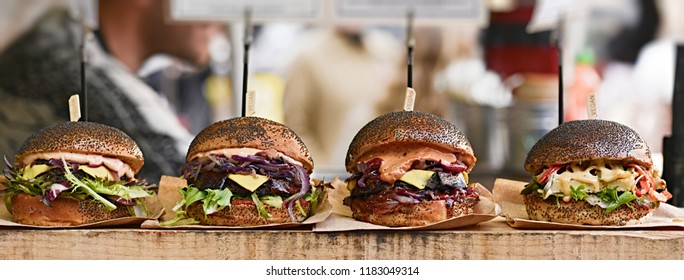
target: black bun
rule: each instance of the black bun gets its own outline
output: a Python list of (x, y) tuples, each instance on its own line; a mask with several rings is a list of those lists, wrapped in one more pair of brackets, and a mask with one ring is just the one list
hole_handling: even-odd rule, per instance
[(448, 152), (460, 154), (460, 158), (470, 172), (476, 161), (471, 145), (465, 135), (452, 123), (440, 117), (426, 112), (406, 111), (401, 111), (390, 113), (380, 116), (366, 124), (354, 137), (349, 147), (345, 163), (347, 171), (353, 173), (357, 162), (363, 155), (372, 150), (389, 144), (404, 144), (415, 143), (428, 145)]
[(566, 122), (546, 134), (532, 147), (525, 161), (525, 170), (532, 174), (538, 174), (544, 167), (584, 161), (601, 160), (635, 162), (649, 169), (653, 166), (649, 148), (644, 140), (633, 129), (613, 121), (591, 119)]

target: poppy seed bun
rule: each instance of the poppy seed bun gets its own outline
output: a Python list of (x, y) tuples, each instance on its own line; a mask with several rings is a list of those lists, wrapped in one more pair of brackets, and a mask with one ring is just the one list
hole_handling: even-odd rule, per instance
[(63, 198), (59, 197), (51, 202), (51, 206), (48, 206), (43, 203), (41, 196), (33, 196), (26, 194), (19, 194), (12, 197), (12, 214), (15, 221), (19, 223), (40, 226), (72, 226), (85, 224), (125, 217), (130, 217), (131, 215), (127, 207), (120, 207), (111, 211), (107, 211), (102, 204), (92, 201), (80, 201), (68, 198)]
[(462, 203), (457, 203), (452, 207), (447, 207), (445, 200), (422, 201), (415, 204), (400, 204), (395, 210), (390, 213), (384, 214), (375, 214), (368, 211), (364, 211), (355, 204), (368, 203), (364, 201), (351, 199), (352, 217), (360, 221), (391, 227), (419, 226), (423, 226), (444, 221), (450, 218), (473, 214), (475, 212), (474, 208), (478, 201), (477, 199), (469, 199)]
[(655, 210), (657, 203), (653, 203), (650, 207), (643, 205), (638, 205), (633, 208), (623, 205), (608, 213), (598, 205), (594, 206), (583, 200), (579, 201), (572, 200), (568, 202), (563, 202), (557, 203), (553, 197), (545, 200), (540, 196), (535, 194), (529, 194), (524, 196), (527, 214), (531, 220), (546, 221), (568, 224), (603, 225), (623, 225), (632, 220), (638, 220)]
[(116, 158), (129, 165), (136, 174), (144, 164), (144, 158), (142, 153), (135, 141), (122, 131), (113, 127), (102, 124), (91, 122), (65, 122), (52, 125), (41, 129), (30, 136), (26, 139), (18, 151), (15, 157), (16, 162), (21, 163), (25, 157), (34, 154), (50, 152), (67, 152), (85, 154), (96, 154), (112, 158)]
[(386, 114), (378, 117), (367, 124), (356, 134), (351, 143), (348, 150), (345, 164), (348, 172), (354, 173), (358, 161), (367, 153), (387, 145), (415, 143), (426, 145), (447, 153), (460, 153), (460, 159), (467, 167), (468, 172), (472, 169), (476, 161), (472, 148), (465, 135), (452, 123), (435, 115), (426, 112), (406, 111), (399, 111)]
[(312, 172), (314, 164), (308, 150), (300, 138), (296, 135), (294, 131), (284, 125), (274, 121), (255, 116), (234, 118), (217, 122), (202, 130), (194, 139), (189, 148), (186, 159), (189, 162), (196, 154), (208, 152), (219, 149), (234, 148), (253, 148), (263, 150), (273, 149), (298, 161), (304, 166), (308, 173)]
[(635, 162), (649, 169), (653, 166), (649, 148), (643, 139), (632, 129), (619, 123), (603, 120), (592, 119), (566, 122), (547, 133), (532, 147), (526, 159), (524, 169), (531, 174), (537, 174), (545, 167), (576, 162), (598, 160), (631, 162)]

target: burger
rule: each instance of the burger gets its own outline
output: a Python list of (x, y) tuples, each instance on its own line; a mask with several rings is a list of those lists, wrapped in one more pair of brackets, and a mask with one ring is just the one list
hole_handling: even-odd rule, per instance
[(48, 126), (29, 136), (19, 149), (13, 165), (5, 158), (7, 168), (4, 173), (7, 180), (4, 184), (5, 188), (5, 205), (17, 223), (40, 226), (74, 226), (118, 218), (148, 215), (143, 199), (153, 195), (155, 186), (136, 179), (135, 175), (144, 164), (143, 154), (134, 140), (118, 129), (98, 123), (86, 122), (68, 122)]
[(251, 226), (292, 222), (296, 223), (301, 222), (314, 213), (323, 196), (323, 187), (321, 183), (312, 184), (309, 176), (313, 170), (314, 164), (307, 148), (294, 131), (279, 123), (263, 118), (250, 116), (235, 118), (214, 123), (200, 132), (191, 143), (186, 158), (187, 162), (183, 168), (183, 177), (188, 181), (188, 186), (180, 191), (181, 199), (174, 209), (178, 213), (175, 220), (166, 224), (178, 224), (197, 223), (205, 225), (234, 226)]
[(571, 224), (604, 225), (625, 225), (630, 221), (642, 218), (658, 207), (659, 203), (667, 201), (672, 196), (666, 189), (666, 183), (654, 168), (649, 148), (643, 139), (631, 128), (615, 122), (603, 120), (578, 120), (564, 123), (543, 136), (532, 148), (528, 154), (524, 167), (527, 172), (533, 175), (532, 181), (522, 191), (529, 219)]
[(468, 175), (476, 161), (470, 143), (455, 125), (437, 116), (425, 112), (403, 111), (385, 114), (366, 124), (355, 136), (349, 146), (345, 163), (347, 171), (353, 175), (346, 180), (350, 195), (343, 202), (351, 208), (353, 218), (362, 221), (385, 226), (418, 226), (436, 223), (450, 218), (474, 213), (474, 207), (479, 200), (478, 191), (468, 186)]

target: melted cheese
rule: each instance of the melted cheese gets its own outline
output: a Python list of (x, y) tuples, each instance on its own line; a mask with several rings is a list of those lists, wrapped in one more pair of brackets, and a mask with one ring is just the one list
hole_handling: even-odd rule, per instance
[(39, 175), (53, 168), (53, 167), (47, 165), (41, 164), (37, 164), (32, 166), (30, 165), (25, 166), (22, 171), (23, 177), (26, 179), (33, 179)]
[[(223, 156), (229, 158), (234, 155), (243, 156), (241, 157), (256, 155), (257, 153), (264, 152), (264, 150), (257, 149), (253, 148), (227, 148), (225, 149), (221, 149), (205, 152), (198, 153), (194, 155), (190, 160), (191, 161), (198, 158), (209, 155), (216, 155)], [(303, 167), (302, 163), (301, 163), (286, 155), (280, 152), (274, 150), (270, 150), (266, 152), (274, 152), (274, 158), (281, 158), (285, 161), (291, 164), (295, 164)]]
[(432, 175), (436, 172), (427, 170), (414, 170), (407, 171), (399, 180), (407, 183), (412, 185), (419, 189), (424, 189)]
[(268, 180), (268, 177), (263, 175), (257, 174), (229, 174), (227, 177), (239, 185), (251, 192), (253, 192)]
[(78, 170), (82, 170), (86, 173), (96, 178), (100, 178), (110, 180), (108, 181), (113, 181), (115, 180), (112, 175), (110, 171), (104, 166), (100, 166), (95, 168), (87, 166), (88, 165), (80, 165), (78, 169)]
[(62, 152), (50, 152), (46, 153), (39, 153), (26, 156), (21, 164), (28, 166), (36, 160), (41, 159), (47, 160), (54, 159), (63, 159), (70, 162), (82, 164), (95, 165), (104, 165), (116, 175), (116, 180), (120, 180), (121, 177), (125, 175), (130, 179), (134, 179), (134, 173), (130, 167), (130, 166), (118, 159), (114, 158), (105, 157), (101, 155), (91, 154), (86, 154)]
[[(583, 170), (578, 166), (574, 165), (570, 166), (562, 173), (553, 175), (553, 181), (548, 191), (546, 192), (545, 197), (555, 194), (561, 193), (566, 196), (571, 196), (571, 187), (576, 188), (583, 184), (587, 187), (584, 190), (588, 193), (596, 193), (606, 187), (617, 188), (618, 191), (634, 191), (638, 174), (630, 171), (624, 170), (622, 166), (615, 164), (610, 164), (608, 169), (605, 164), (600, 163), (591, 166)], [(596, 175), (592, 175), (593, 170)]]
[(383, 161), (379, 169), (381, 180), (388, 183), (393, 183), (404, 175), (411, 166), (414, 161), (421, 161), (428, 160), (447, 163), (455, 163), (458, 159), (455, 154), (442, 152), (430, 147), (420, 146), (413, 147), (397, 146), (393, 146), (380, 150), (365, 154), (358, 159), (361, 163), (376, 158), (381, 158)]

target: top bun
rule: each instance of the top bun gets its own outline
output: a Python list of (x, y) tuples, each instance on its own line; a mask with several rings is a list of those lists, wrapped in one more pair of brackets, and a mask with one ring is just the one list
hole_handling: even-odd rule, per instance
[(348, 150), (345, 164), (348, 172), (353, 173), (357, 163), (365, 154), (389, 144), (419, 144), (431, 147), (447, 153), (460, 153), (460, 159), (467, 167), (468, 172), (472, 169), (476, 161), (471, 145), (463, 133), (452, 123), (435, 115), (426, 112), (406, 111), (398, 111), (389, 113), (378, 117), (367, 124), (356, 134), (351, 143)]
[(122, 131), (113, 127), (98, 123), (90, 122), (63, 122), (43, 128), (29, 136), (24, 142), (17, 153), (15, 157), (16, 162), (23, 162), (23, 159), (34, 154), (50, 152), (65, 152), (87, 154), (96, 154), (112, 158), (116, 158), (129, 165), (136, 174), (144, 164), (144, 158), (142, 153), (135, 141)]
[(604, 120), (591, 119), (589, 120), (577, 120), (564, 123), (547, 133), (532, 147), (525, 161), (525, 170), (533, 175), (540, 172), (544, 167), (585, 161), (600, 160), (635, 162), (649, 169), (653, 166), (649, 148), (643, 139), (632, 129), (624, 125), (615, 122)]
[(204, 129), (195, 137), (190, 146), (187, 154), (186, 161), (190, 161), (197, 153), (203, 153), (215, 150), (229, 148), (252, 148), (264, 150), (272, 149), (282, 153), (300, 162), (310, 174), (312, 172), (314, 164), (308, 150), (300, 138), (296, 135), (294, 131), (284, 125), (274, 121), (259, 117), (250, 116), (234, 118), (217, 122)]

